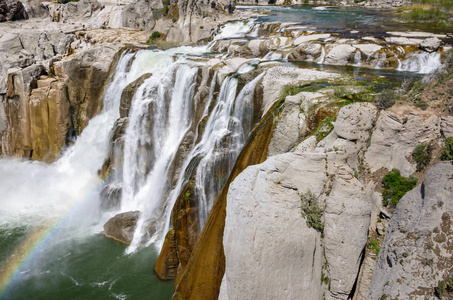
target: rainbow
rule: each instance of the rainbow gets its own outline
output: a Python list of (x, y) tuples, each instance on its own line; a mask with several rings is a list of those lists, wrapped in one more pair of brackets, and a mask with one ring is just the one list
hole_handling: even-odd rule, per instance
[(15, 255), (11, 257), (6, 266), (0, 273), (0, 297), (5, 291), (9, 284), (16, 278), (23, 266), (29, 264), (34, 258), (33, 254), (36, 253), (36, 250), (46, 239), (59, 222), (53, 219), (47, 221), (41, 226), (29, 232), (23, 242), (18, 245), (14, 251)]
[(10, 257), (5, 266), (0, 272), (0, 299), (4, 299), (2, 297), (7, 296), (8, 288), (19, 279), (21, 271), (25, 269), (38, 259), (40, 254), (37, 250), (42, 248), (53, 237), (54, 233), (64, 226), (67, 221), (70, 214), (77, 206), (82, 204), (86, 198), (86, 195), (90, 194), (93, 190), (97, 190), (105, 181), (95, 181), (98, 182), (87, 189), (91, 192), (87, 193), (68, 208), (66, 214), (59, 218), (53, 218), (46, 220), (43, 224), (28, 232), (23, 240), (13, 251), (14, 255), (11, 254)]

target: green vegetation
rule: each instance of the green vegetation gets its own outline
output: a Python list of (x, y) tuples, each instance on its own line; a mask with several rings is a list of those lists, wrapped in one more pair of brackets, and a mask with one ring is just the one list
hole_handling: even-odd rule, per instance
[(162, 0), (163, 8), (163, 14), (165, 17), (168, 13), (169, 12), (170, 0)]
[(306, 219), (306, 223), (309, 228), (313, 228), (318, 231), (322, 232), (324, 228), (324, 224), (320, 221), (323, 213), (321, 207), (318, 205), (316, 197), (309, 189), (307, 192), (301, 195), (301, 202), (302, 216)]
[(439, 280), (438, 283), (437, 287), (435, 287), (435, 292), (436, 296), (440, 299), (444, 299), (443, 298), (445, 295), (447, 299), (453, 292), (453, 278), (450, 278), (445, 281), (446, 280)]
[(330, 283), (330, 279), (326, 274), (325, 276), (323, 270), (321, 273), (321, 283), (325, 283), (323, 284), (328, 285)]
[(392, 107), (395, 103), (395, 101), (398, 96), (397, 92), (393, 89), (385, 89), (375, 97), (374, 102), (380, 109), (386, 109)]
[(445, 146), (441, 149), (441, 153), (440, 160), (442, 161), (453, 160), (453, 137), (448, 137), (445, 142)]
[(331, 117), (327, 117), (321, 121), (316, 129), (313, 134), (316, 136), (318, 141), (322, 140), (323, 139), (332, 131), (334, 127), (334, 123), (336, 120), (336, 116), (329, 116)]
[(393, 169), (392, 171), (385, 175), (382, 181), (383, 187), (384, 185), (384, 190), (382, 194), (383, 198), (383, 202), (384, 206), (388, 206), (390, 204), (396, 207), (399, 201), (405, 194), (416, 186), (418, 180), (412, 175), (408, 178), (401, 176), (399, 169)]
[(161, 33), (157, 31), (154, 31), (150, 36), (147, 42), (149, 44), (153, 42), (161, 37)]
[(187, 191), (185, 191), (187, 192), (183, 194), (182, 199), (183, 201), (188, 202), (189, 202), (190, 196), (191, 195), (189, 190)]
[(437, 29), (448, 29), (453, 28), (453, 22), (451, 21), (453, 16), (453, 1), (449, 0), (413, 0), (414, 5), (407, 6), (400, 9), (399, 11), (402, 12), (402, 19), (407, 22), (412, 23), (419, 23), (421, 22), (426, 23)]
[(368, 242), (367, 247), (367, 248), (374, 251), (376, 255), (379, 255), (380, 249), (378, 245), (378, 241), (376, 240), (375, 240)]
[(416, 168), (417, 172), (419, 172), (423, 170), (426, 166), (428, 166), (431, 160), (433, 148), (434, 147), (430, 144), (424, 144), (424, 143), (417, 146), (416, 146), (412, 153), (412, 157), (417, 164)]
[(289, 85), (290, 86), (285, 86), (282, 90), (280, 94), (279, 101), (281, 101), (285, 100), (287, 96), (292, 96), (302, 92), (302, 87)]

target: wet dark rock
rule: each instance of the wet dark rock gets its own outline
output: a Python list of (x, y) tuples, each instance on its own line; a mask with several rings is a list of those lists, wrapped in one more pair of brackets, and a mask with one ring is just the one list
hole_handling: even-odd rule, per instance
[(16, 0), (0, 0), (0, 22), (9, 21), (23, 20), (28, 19), (28, 15), (23, 4), (20, 1)]

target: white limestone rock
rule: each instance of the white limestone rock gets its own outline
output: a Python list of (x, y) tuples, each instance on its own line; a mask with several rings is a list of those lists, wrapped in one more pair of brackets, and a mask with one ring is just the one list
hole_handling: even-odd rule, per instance
[(428, 118), (412, 113), (402, 117), (394, 113), (387, 111), (382, 111), (378, 120), (374, 131), (371, 138), (371, 144), (366, 154), (366, 159), (372, 173), (382, 168), (390, 170), (396, 168), (400, 170), (403, 176), (408, 176), (416, 171), (416, 166), (408, 160), (415, 147), (419, 144), (428, 142), (440, 136), (439, 123), (439, 118), (433, 115)]
[(325, 64), (342, 65), (346, 65), (351, 62), (354, 54), (356, 50), (356, 48), (350, 45), (346, 44), (338, 44), (333, 45), (329, 45), (326, 50), (327, 54), (324, 61)]
[(422, 41), (419, 46), (420, 48), (421, 49), (428, 52), (434, 52), (438, 50), (441, 45), (442, 41), (439, 38), (435, 37), (431, 37), (433, 38), (428, 38)]
[(453, 206), (453, 180), (451, 180), (453, 173), (453, 167), (451, 162), (438, 162), (429, 169), (423, 182), (407, 194), (401, 199), (391, 220), (382, 246), (374, 270), (368, 299), (373, 300), (381, 299), (384, 294), (390, 299), (437, 299), (434, 293), (434, 289), (438, 284), (438, 280), (446, 280), (451, 277), (450, 269), (453, 256), (453, 232), (452, 228)]

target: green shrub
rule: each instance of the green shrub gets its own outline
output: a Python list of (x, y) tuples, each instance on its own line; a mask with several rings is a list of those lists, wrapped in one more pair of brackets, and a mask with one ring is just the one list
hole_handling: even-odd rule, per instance
[(306, 223), (309, 228), (313, 228), (321, 233), (324, 229), (324, 225), (321, 221), (322, 213), (323, 213), (321, 207), (318, 205), (316, 197), (309, 189), (307, 192), (301, 195), (301, 202), (302, 216), (306, 219)]
[(151, 35), (148, 40), (148, 43), (150, 43), (161, 37), (161, 33), (157, 31), (154, 31)]
[(397, 98), (397, 94), (395, 90), (389, 89), (384, 89), (380, 94), (376, 95), (376, 96), (374, 100), (375, 104), (381, 109), (386, 109), (392, 107), (395, 103), (395, 99)]
[(435, 289), (436, 294), (441, 300), (442, 298), (447, 289), (447, 285), (445, 281), (444, 280), (440, 280), (438, 281), (438, 285)]
[(416, 146), (412, 153), (412, 157), (417, 164), (416, 168), (417, 172), (418, 172), (424, 169), (430, 163), (432, 155), (433, 146), (430, 144), (418, 144), (420, 145)]
[(392, 171), (385, 175), (382, 181), (383, 187), (384, 185), (384, 190), (382, 194), (383, 198), (383, 202), (384, 206), (388, 206), (390, 204), (396, 207), (400, 199), (409, 191), (413, 189), (416, 186), (418, 179), (412, 176), (408, 178), (401, 176), (399, 169), (393, 169)]
[(445, 146), (441, 149), (441, 153), (440, 160), (442, 161), (453, 160), (453, 137), (448, 137), (445, 142)]

